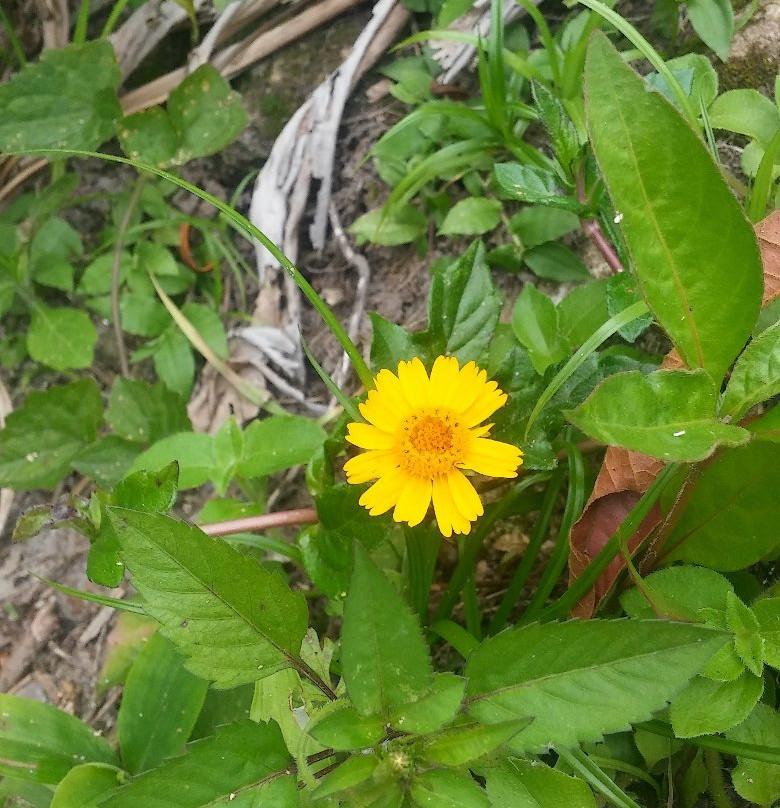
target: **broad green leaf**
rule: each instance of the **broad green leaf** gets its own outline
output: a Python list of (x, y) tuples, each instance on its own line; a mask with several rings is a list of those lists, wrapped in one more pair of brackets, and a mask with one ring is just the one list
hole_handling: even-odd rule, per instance
[(116, 434), (128, 440), (149, 444), (175, 433), (191, 430), (191, 425), (187, 413), (185, 399), (173, 393), (160, 383), (153, 384), (118, 377), (112, 386), (106, 415), (106, 420)]
[(120, 585), (125, 575), (125, 567), (120, 556), (120, 547), (111, 525), (107, 522), (103, 522), (97, 536), (91, 544), (89, 550), (86, 571), (89, 580), (102, 586), (112, 588)]
[(322, 719), (317, 721), (307, 728), (309, 734), (325, 747), (329, 747), (340, 750), (357, 750), (378, 744), (385, 736), (385, 724), (382, 718), (378, 716), (360, 716), (351, 705), (344, 703), (340, 708), (330, 713)]
[(498, 320), (501, 304), (486, 261), (483, 243), (478, 241), (473, 243), (459, 260), (434, 273), (431, 282), (428, 304), (428, 335), (436, 353), (453, 355), (462, 363), (472, 360), (477, 361), (486, 349)]
[(93, 443), (103, 416), (103, 405), (99, 389), (91, 378), (64, 386), (52, 387), (46, 391), (30, 393), (22, 406), (7, 417), (5, 429), (0, 432), (0, 485), (19, 489), (52, 488), (69, 472), (71, 462), (85, 447)]
[(735, 422), (755, 404), (767, 400), (780, 393), (780, 324), (777, 324), (754, 338), (736, 362), (726, 389), (720, 411), (724, 415), (729, 415)]
[(376, 754), (368, 754), (349, 757), (339, 766), (323, 778), (317, 787), (312, 793), (312, 798), (315, 802), (330, 795), (338, 793), (354, 787), (368, 780), (372, 776), (381, 762)]
[(214, 309), (202, 304), (189, 302), (183, 305), (180, 310), (184, 316), (195, 328), (207, 344), (220, 359), (227, 359), (229, 355), (226, 333), (220, 317)]
[(723, 129), (745, 135), (767, 147), (780, 126), (780, 109), (769, 99), (755, 89), (738, 89), (725, 92), (714, 100), (708, 111), (709, 120), (712, 128)]
[(732, 192), (725, 183), (704, 144), (672, 106), (657, 92), (649, 91), (641, 78), (629, 67), (603, 34), (597, 33), (591, 38), (585, 70), (586, 110), (592, 145), (615, 207), (630, 256), (648, 305), (690, 368), (703, 367), (719, 385), (723, 375), (748, 338), (759, 310), (762, 291), (762, 270), (755, 235)]
[(307, 625), (307, 610), (303, 595), (293, 592), (279, 574), (267, 570), (223, 541), (211, 539), (197, 529), (164, 516), (109, 507), (108, 515), (119, 539), (122, 557), (133, 576), (133, 583), (144, 599), (144, 610), (161, 623), (163, 632), (181, 651), (193, 673), (222, 687), (232, 687), (259, 679), (289, 664), (298, 654)]
[(769, 665), (780, 670), (780, 598), (766, 598), (758, 601), (751, 607), (759, 625), (759, 632), (764, 641), (764, 660)]
[(669, 461), (696, 461), (709, 457), (718, 445), (739, 445), (750, 437), (745, 429), (720, 422), (715, 416), (717, 390), (711, 378), (705, 372), (670, 371), (662, 370), (647, 375), (634, 371), (607, 377), (578, 408), (564, 412), (567, 418), (587, 434), (610, 445), (618, 445)]
[(541, 120), (550, 135), (554, 153), (564, 171), (568, 171), (580, 148), (579, 136), (575, 127), (558, 98), (542, 83), (536, 81), (532, 83), (532, 95)]
[(197, 487), (208, 480), (214, 466), (213, 437), (205, 433), (181, 432), (159, 440), (137, 457), (131, 468), (131, 472), (146, 471), (157, 471), (174, 461), (179, 464), (179, 489)]
[(747, 427), (757, 439), (776, 443), (780, 442), (780, 406), (775, 405), (761, 416), (747, 424)]
[(770, 482), (775, 479), (780, 458), (780, 446), (774, 443), (755, 441), (746, 446), (726, 451), (713, 465), (703, 471), (677, 524), (669, 537), (663, 562), (686, 561), (725, 571), (738, 570), (755, 563), (777, 548), (777, 525), (780, 512), (780, 504)]
[(523, 253), (523, 261), (537, 277), (561, 283), (584, 280), (590, 278), (588, 270), (580, 258), (569, 248), (557, 242), (550, 242), (532, 248)]
[(754, 708), (763, 691), (763, 680), (746, 670), (743, 675), (732, 681), (720, 682), (699, 676), (695, 677), (688, 686), (672, 700), (669, 710), (669, 715), (675, 734), (679, 739), (724, 732), (734, 727), (745, 719)]
[[(609, 278), (607, 285), (607, 305), (609, 317), (615, 316), (625, 309), (642, 299), (639, 291), (636, 277), (630, 273), (624, 272)], [(653, 322), (653, 316), (648, 312), (620, 329), (618, 333), (628, 342), (634, 342)]]
[(97, 332), (87, 313), (81, 310), (67, 307), (53, 308), (38, 303), (35, 308), (31, 323), (27, 335), (27, 347), (31, 358), (56, 370), (63, 370), (75, 368), (87, 368), (92, 364), (94, 349), (97, 339)]
[(300, 676), (294, 669), (286, 668), (277, 671), (254, 683), (252, 698), (249, 711), (249, 718), (255, 721), (272, 721), (278, 724), (288, 749), (294, 749), (298, 755), (305, 755), (323, 750), (321, 746), (306, 736), (296, 717), (295, 705), (300, 698), (302, 687)]
[(433, 763), (449, 767), (458, 767), (482, 757), (494, 751), (502, 745), (508, 742), (529, 725), (533, 719), (528, 717), (494, 724), (473, 724), (461, 725), (445, 730), (426, 741), (422, 748), (422, 753), (425, 758)]
[(43, 783), (56, 784), (76, 765), (87, 762), (107, 763), (113, 765), (117, 763), (115, 756), (106, 741), (80, 720), (47, 704), (29, 699), (0, 693), (0, 775)]
[(254, 687), (249, 684), (228, 690), (221, 690), (210, 688), (207, 692), (203, 706), (190, 736), (190, 740), (197, 740), (214, 734), (219, 726), (230, 723), (236, 723), (250, 717), (250, 709), (252, 702)]
[(115, 120), (121, 116), (121, 110), (116, 94), (120, 76), (113, 48), (107, 40), (100, 39), (84, 44), (46, 51), (38, 63), (28, 65), (12, 80), (0, 88), (0, 109), (4, 110), (0, 125), (0, 150), (52, 148), (65, 149), (93, 149), (113, 136)]
[(272, 416), (266, 419), (253, 421), (245, 430), (243, 459), (238, 467), (238, 473), (249, 478), (262, 477), (290, 467), (308, 462), (327, 437), (322, 427), (310, 419), (298, 416)]
[(607, 292), (609, 280), (594, 280), (573, 288), (557, 306), (560, 336), (568, 343), (570, 350), (579, 347), (606, 322), (613, 313), (607, 311)]
[(538, 761), (529, 761), (521, 759), (513, 759), (506, 762), (499, 768), (490, 768), (485, 770), (486, 786), (492, 808), (596, 808), (596, 804), (592, 791), (583, 780), (553, 769)]
[(114, 435), (107, 435), (100, 438), (97, 442), (83, 450), (72, 462), (72, 467), (81, 474), (94, 480), (101, 486), (105, 488), (110, 488), (123, 478), (141, 451), (141, 447), (137, 444)]
[(440, 235), (480, 235), (488, 232), (496, 227), (500, 223), (502, 206), (498, 200), (489, 198), (468, 197), (456, 203), (445, 217), (438, 231)]
[(133, 362), (150, 355), (153, 359), (155, 372), (160, 380), (173, 392), (183, 397), (189, 397), (194, 378), (195, 366), (190, 343), (181, 331), (177, 327), (172, 325), (158, 338), (132, 355)]
[(404, 360), (408, 361), (421, 353), (411, 334), (400, 326), (385, 319), (374, 312), (370, 312), (368, 316), (371, 322), (373, 335), (371, 346), (371, 362), (374, 369), (390, 368), (395, 372), (400, 361)]
[(733, 593), (728, 593), (726, 600), (726, 623), (728, 628), (734, 635), (734, 648), (741, 661), (755, 676), (760, 677), (763, 671), (764, 654), (763, 649), (763, 639), (759, 632), (759, 623), (752, 610), (748, 607)]
[(70, 224), (58, 217), (54, 217), (45, 221), (33, 237), (29, 253), (29, 272), (35, 282), (67, 292), (72, 292), (74, 269), (69, 260), (82, 255), (83, 248), (80, 236)]
[(124, 117), (118, 126), (118, 136), (121, 147), (130, 159), (139, 160), (161, 168), (174, 165), (178, 142), (178, 136), (168, 115), (160, 106), (149, 109)]
[(128, 672), (117, 719), (117, 727), (123, 763), (130, 772), (135, 774), (158, 766), (164, 759), (180, 752), (190, 734), (203, 704), (208, 686), (205, 681), (194, 676), (184, 668), (184, 660), (167, 639), (157, 632), (148, 641)]
[(434, 769), (418, 775), (412, 780), (410, 792), (412, 805), (416, 808), (489, 808), (490, 802), (486, 793), (468, 773), (457, 769)]
[(97, 693), (103, 693), (108, 689), (124, 682), (127, 674), (133, 662), (145, 645), (148, 639), (157, 629), (157, 623), (146, 615), (129, 612), (119, 612), (111, 636), (111, 641), (108, 645), (106, 656), (97, 681)]
[(728, 60), (730, 46), (734, 31), (734, 13), (730, 0), (686, 0), (686, 5), (690, 22), (696, 32), (705, 44), (713, 50), (724, 63)]
[(652, 619), (658, 612), (665, 617), (682, 621), (704, 622), (704, 617), (701, 613), (702, 609), (725, 611), (727, 594), (733, 593), (733, 585), (725, 577), (707, 568), (687, 565), (678, 565), (651, 573), (644, 580), (646, 590), (654, 602), (652, 606), (636, 586), (621, 594), (620, 601), (623, 608), (630, 617), (637, 619)]
[(300, 805), (295, 777), (288, 772), (291, 761), (278, 727), (274, 724), (262, 724), (246, 720), (218, 728), (214, 736), (190, 744), (184, 754), (167, 760), (159, 767), (142, 774), (97, 804), (100, 808), (219, 808), (296, 808)]
[(349, 231), (355, 236), (358, 246), (369, 242), (385, 246), (394, 246), (408, 243), (414, 241), (426, 231), (428, 223), (425, 215), (417, 208), (409, 204), (399, 205), (386, 212), (384, 208), (379, 208), (369, 211), (361, 216), (349, 227)]
[[(765, 806), (774, 805), (780, 798), (780, 765), (773, 764), (737, 757), (737, 764), (731, 774), (733, 785), (739, 795), (750, 802)], [(769, 705), (759, 703), (745, 721), (727, 732), (727, 739), (739, 742), (776, 748), (780, 735), (780, 714)]]
[(510, 219), (510, 230), (520, 238), (525, 248), (529, 249), (542, 244), (553, 241), (579, 228), (579, 219), (575, 214), (569, 211), (553, 209), (538, 205), (524, 207)]
[(699, 626), (661, 621), (594, 620), (529, 626), (509, 630), (487, 640), (469, 657), (466, 668), (468, 710), (483, 722), (499, 722), (514, 717), (535, 716), (535, 720), (513, 743), (511, 748), (536, 751), (555, 746), (570, 747), (587, 740), (598, 740), (605, 734), (627, 729), (631, 724), (646, 720), (688, 682), (726, 641), (728, 635)]
[(568, 355), (569, 349), (568, 343), (562, 339), (559, 330), (558, 312), (553, 301), (530, 284), (526, 284), (515, 302), (512, 313), (512, 328), (518, 340), (527, 350), (532, 363), (538, 374), (542, 375), (548, 367), (560, 361)]
[(534, 166), (512, 163), (499, 163), (494, 165), (494, 174), (499, 187), (509, 198), (528, 203), (549, 203), (559, 200), (563, 205), (567, 201), (565, 197), (559, 196), (557, 179), (555, 174), (551, 171)]
[(463, 678), (452, 673), (434, 673), (433, 685), (430, 692), (414, 703), (402, 706), (392, 718), (391, 725), (399, 731), (415, 734), (425, 734), (433, 732), (453, 721), (460, 708), (466, 684)]
[(123, 771), (113, 766), (101, 763), (86, 763), (71, 769), (59, 783), (52, 798), (50, 808), (93, 808), (99, 799), (117, 788), (126, 779)]
[(358, 712), (363, 715), (387, 715), (394, 710), (423, 697), (431, 689), (432, 673), (428, 650), (417, 619), (393, 586), (376, 566), (361, 545), (356, 542), (354, 553), (354, 568), (347, 597), (345, 601), (342, 634), (342, 655), (343, 675), (349, 695)]
[(178, 464), (173, 462), (156, 472), (136, 472), (128, 476), (118, 483), (111, 494), (111, 504), (118, 507), (151, 513), (165, 513), (172, 508), (176, 498), (178, 482)]

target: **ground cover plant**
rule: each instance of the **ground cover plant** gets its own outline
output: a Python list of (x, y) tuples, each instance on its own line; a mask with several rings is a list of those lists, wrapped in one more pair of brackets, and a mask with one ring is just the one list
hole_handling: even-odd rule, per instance
[[(54, 488), (75, 474), (88, 481), (53, 505), (38, 505), (19, 518), (13, 538), (30, 541), (52, 525), (73, 527), (89, 539), (88, 577), (105, 588), (132, 583), (128, 598), (55, 588), (117, 609), (129, 640), (106, 662), (105, 685), (123, 685), (114, 735), (105, 739), (76, 717), (39, 701), (0, 693), (0, 796), (8, 804), (68, 808), (142, 806), (554, 807), (776, 804), (780, 797), (780, 590), (777, 583), (780, 356), (780, 223), (776, 211), (780, 118), (770, 98), (747, 88), (719, 94), (716, 72), (701, 53), (667, 60), (610, 7), (588, 0), (555, 32), (535, 7), (526, 5), (536, 32), (505, 30), (497, 1), (488, 38), (476, 39), (479, 95), (466, 100), (432, 98), (426, 57), (389, 64), (395, 95), (413, 107), (372, 150), (379, 174), (391, 188), (387, 201), (351, 225), (358, 241), (429, 249), (432, 228), (452, 240), (445, 259), (432, 263), (425, 329), (409, 330), (374, 313), (367, 360), (301, 270), (228, 202), (182, 179), (178, 167), (223, 148), (245, 122), (239, 99), (208, 65), (192, 73), (160, 108), (123, 117), (115, 95), (119, 78), (106, 40), (80, 41), (46, 55), (0, 88), (0, 149), (49, 158), (54, 181), (39, 192), (22, 195), (0, 213), (0, 310), (12, 333), (4, 354), (66, 375), (43, 391), (30, 392), (0, 432), (0, 484), (21, 490)], [(247, 268), (232, 231), (267, 246), (351, 359), (357, 385), (340, 390), (310, 352), (310, 361), (339, 405), (318, 420), (287, 411), (230, 374), (225, 327), (217, 311), (223, 276), (199, 270), (221, 260), (238, 279)], [(185, 409), (199, 354), (264, 408), (248, 425), (231, 417), (213, 435), (193, 431)], [(109, 225), (87, 244), (64, 216), (75, 183), (76, 158), (136, 172), (129, 186), (109, 196)], [(303, 463), (312, 510), (297, 513), (296, 534), (250, 534), (225, 520), (265, 510), (269, 476)], [(527, 545), (506, 585), (489, 606), (477, 590), (477, 564), (498, 533), (519, 524), (528, 527)], [(104, 390), (89, 371), (98, 335), (90, 311), (110, 321), (120, 374)], [(696, 33), (721, 56), (733, 31), (733, 16), (688, 3)], [(561, 238), (577, 227), (590, 235), (611, 273), (595, 279)], [(504, 301), (495, 274), (525, 269), (544, 281), (568, 284), (551, 296), (527, 281), (514, 300)], [(213, 494), (193, 525), (179, 517), (179, 494), (208, 484)], [(740, 167), (721, 165), (714, 131), (730, 131), (746, 139)], [(183, 215), (169, 201), (182, 188), (215, 207), (217, 219)], [(463, 4), (445, 3), (434, 30), (415, 35), (411, 44), (435, 40)], [(436, 563), (448, 542), (457, 546), (457, 564), (443, 582)], [(96, 64), (104, 65), (99, 84), (83, 82)]]

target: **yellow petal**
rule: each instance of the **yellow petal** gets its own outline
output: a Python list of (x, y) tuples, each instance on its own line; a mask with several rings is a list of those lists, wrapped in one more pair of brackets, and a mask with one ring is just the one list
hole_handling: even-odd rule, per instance
[(359, 404), (359, 410), (365, 419), (379, 428), (389, 433), (394, 433), (400, 426), (403, 419), (401, 414), (398, 409), (393, 409), (382, 396), (381, 397), (377, 390), (373, 390), (368, 393), (367, 401)]
[(460, 372), (458, 361), (455, 357), (440, 356), (435, 360), (430, 377), (430, 388), (433, 405), (447, 407), (452, 400), (458, 383)]
[(470, 481), (459, 471), (454, 471), (449, 474), (447, 479), (454, 503), (462, 515), (469, 521), (473, 521), (479, 516), (483, 514), (484, 510), (480, 499), (476, 491)]
[(397, 376), (387, 369), (379, 370), (379, 372), (375, 378), (376, 391), (377, 397), (385, 406), (389, 410), (398, 414), (401, 419), (405, 418), (409, 413), (411, 408), (405, 396), (399, 380)]
[(432, 489), (431, 479), (409, 476), (408, 480), (401, 493), (393, 513), (393, 519), (397, 522), (406, 522), (412, 527), (420, 523), (425, 516), (431, 501)]
[(370, 424), (354, 423), (348, 424), (348, 433), (345, 439), (354, 445), (364, 449), (375, 450), (388, 450), (393, 448), (396, 442), (394, 436)]
[(348, 483), (355, 484), (363, 483), (379, 477), (398, 466), (394, 451), (374, 450), (357, 455), (346, 462), (344, 468)]
[(450, 537), (453, 532), (461, 534), (470, 532), (470, 523), (462, 514), (454, 502), (446, 476), (441, 476), (433, 479), (432, 493), (433, 505), (438, 527), (443, 536)]
[(464, 413), (477, 399), (484, 389), (486, 378), (486, 372), (478, 368), (475, 363), (472, 361), (467, 363), (461, 370), (450, 405), (458, 414)]
[(517, 476), (517, 469), (522, 462), (522, 452), (513, 445), (487, 438), (477, 438), (471, 440), (467, 451), (464, 457), (462, 466), (489, 476), (510, 478)]
[(428, 406), (430, 402), (430, 382), (423, 363), (419, 358), (415, 357), (409, 362), (400, 361), (398, 369), (398, 377), (404, 397), (412, 409), (416, 409)]
[(379, 515), (386, 512), (395, 506), (402, 491), (408, 479), (408, 475), (399, 469), (393, 469), (382, 477), (361, 495), (358, 503), (367, 508), (371, 515)]
[(490, 416), (497, 410), (506, 403), (507, 397), (504, 393), (497, 388), (496, 382), (490, 382), (485, 385), (482, 391), (472, 405), (462, 413), (461, 418), (463, 424), (468, 427), (473, 427), (480, 423)]

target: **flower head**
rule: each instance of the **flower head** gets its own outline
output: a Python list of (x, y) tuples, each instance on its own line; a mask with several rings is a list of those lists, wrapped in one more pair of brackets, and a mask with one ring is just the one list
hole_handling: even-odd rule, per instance
[(344, 467), (348, 482), (357, 484), (377, 480), (358, 500), (374, 516), (392, 509), (394, 521), (417, 525), (424, 519), (432, 500), (438, 527), (444, 536), (469, 533), (473, 521), (484, 512), (478, 493), (462, 470), (469, 470), (495, 477), (516, 478), (522, 454), (518, 447), (488, 438), (492, 424), (480, 425), (506, 402), (507, 397), (472, 361), (460, 368), (457, 358), (440, 356), (435, 361), (429, 377), (419, 357), (399, 364), (397, 374), (382, 369), (375, 378), (376, 389), (369, 392), (366, 402), (360, 405), (360, 412), (368, 423), (350, 423), (346, 440), (366, 451), (348, 460)]

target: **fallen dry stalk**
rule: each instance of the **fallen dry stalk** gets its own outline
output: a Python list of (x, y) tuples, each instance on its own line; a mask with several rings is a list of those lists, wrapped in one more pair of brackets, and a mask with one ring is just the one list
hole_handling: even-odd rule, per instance
[(245, 532), (260, 532), (275, 527), (314, 524), (318, 522), (318, 516), (315, 508), (310, 507), (283, 511), (198, 526), (205, 534), (212, 536), (222, 536)]

